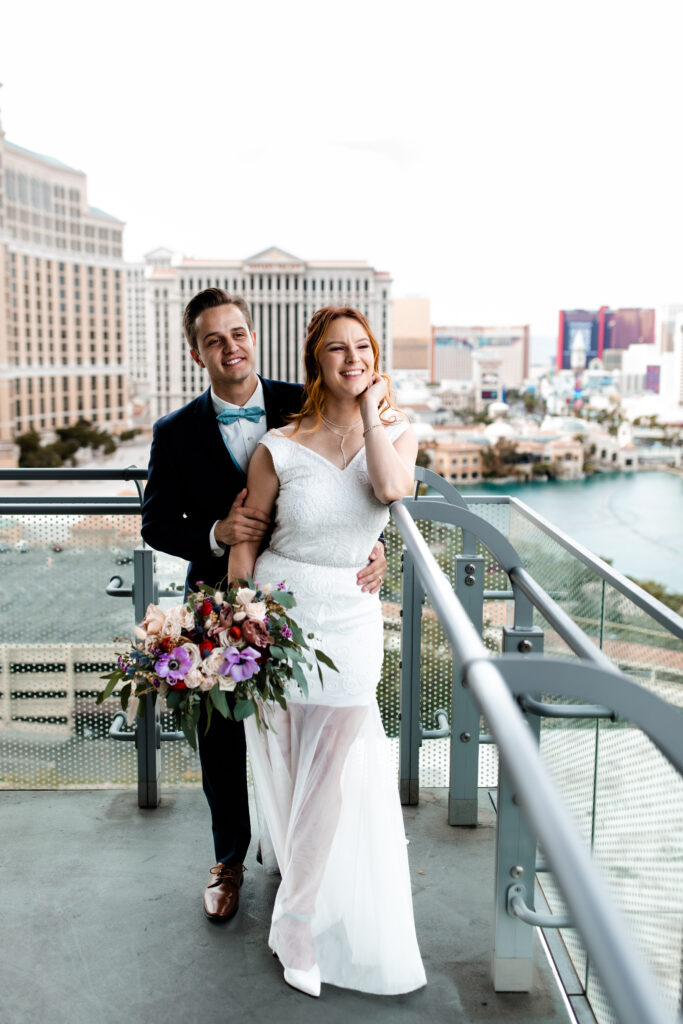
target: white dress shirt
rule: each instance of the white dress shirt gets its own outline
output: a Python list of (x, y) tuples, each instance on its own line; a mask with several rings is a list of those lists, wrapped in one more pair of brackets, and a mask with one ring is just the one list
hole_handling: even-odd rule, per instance
[[(267, 430), (265, 413), (256, 423), (242, 417), (229, 424), (223, 423), (218, 424), (223, 440), (233, 459), (246, 475), (250, 459), (256, 449), (259, 440)], [(258, 406), (265, 409), (262, 381), (257, 379), (256, 389), (243, 406)], [(216, 415), (225, 410), (235, 410), (241, 407), (220, 399), (211, 388), (211, 399)], [(212, 553), (216, 558), (225, 554), (225, 547), (216, 541), (215, 528), (219, 520), (211, 528), (209, 540)]]

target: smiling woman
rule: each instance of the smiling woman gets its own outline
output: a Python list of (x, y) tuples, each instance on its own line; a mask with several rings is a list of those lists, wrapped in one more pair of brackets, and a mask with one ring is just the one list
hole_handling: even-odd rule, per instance
[(390, 407), (388, 379), (380, 374), (378, 346), (366, 318), (356, 309), (327, 307), (316, 312), (309, 325), (304, 354), (306, 376), (302, 414), (289, 415), (290, 423), (263, 436), (248, 469), (249, 502), (267, 515), (275, 508), (275, 525), (267, 549), (259, 554), (258, 541), (232, 545), (229, 562), (229, 577), (283, 578), (296, 594), (303, 633), (315, 635), (338, 670), (318, 675), (305, 670), (307, 697), (295, 688), (287, 693), (287, 709), (266, 701), (261, 713), (272, 727), (262, 736), (246, 725), (247, 741), (255, 783), (273, 849), (262, 841), (264, 866), (279, 867), (282, 878), (273, 913), (269, 942), (285, 969), (285, 981), (310, 995), (319, 996), (321, 981), (381, 994), (406, 993), (426, 983), (416, 939), (401, 811), (375, 695), (383, 658), (383, 624), (378, 594), (358, 588), (357, 573), (388, 517), (387, 505), (410, 491), (418, 444), (406, 418)]

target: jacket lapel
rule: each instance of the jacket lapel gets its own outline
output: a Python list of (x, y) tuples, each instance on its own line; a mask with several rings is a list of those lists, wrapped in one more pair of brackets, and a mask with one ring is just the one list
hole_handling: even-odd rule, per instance
[(283, 420), (283, 412), (277, 386), (278, 382), (262, 378), (260, 378), (263, 386), (264, 404), (266, 412), (266, 425), (268, 430), (282, 426)]

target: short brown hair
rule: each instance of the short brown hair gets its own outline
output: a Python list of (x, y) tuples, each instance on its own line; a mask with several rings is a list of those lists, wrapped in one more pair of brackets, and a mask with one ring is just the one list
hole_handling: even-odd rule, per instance
[(185, 308), (183, 316), (183, 326), (186, 338), (190, 346), (194, 351), (198, 349), (196, 329), (196, 320), (206, 309), (223, 305), (234, 305), (241, 311), (244, 316), (249, 332), (253, 334), (254, 327), (250, 309), (245, 299), (240, 296), (235, 296), (220, 288), (207, 288), (194, 295)]

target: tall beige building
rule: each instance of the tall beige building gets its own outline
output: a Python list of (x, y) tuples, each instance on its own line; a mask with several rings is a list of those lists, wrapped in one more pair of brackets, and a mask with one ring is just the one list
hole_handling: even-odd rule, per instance
[(428, 298), (399, 298), (392, 301), (393, 357), (393, 370), (429, 370), (432, 336), (430, 317), (430, 303)]
[(182, 316), (185, 305), (196, 292), (214, 286), (244, 297), (251, 307), (257, 339), (256, 369), (265, 376), (292, 382), (303, 380), (302, 352), (308, 321), (315, 310), (325, 305), (356, 307), (367, 316), (380, 346), (383, 367), (392, 368), (390, 274), (377, 271), (365, 261), (306, 261), (274, 246), (242, 261), (183, 259), (175, 263), (169, 250), (159, 249), (147, 254), (145, 276), (146, 300), (140, 299), (140, 278), (132, 270), (128, 282), (130, 302), (134, 295), (144, 313), (146, 352), (144, 359), (138, 335), (138, 392), (141, 399), (144, 388), (143, 375), (147, 373), (148, 416), (151, 421), (180, 407), (209, 385), (205, 372), (192, 361), (182, 330)]
[(128, 427), (125, 305), (126, 285), (122, 249), (123, 222), (88, 204), (86, 175), (52, 158), (30, 151), (6, 140), (0, 124), (0, 444), (7, 448), (16, 436), (30, 430), (46, 433), (84, 417), (113, 432)]

